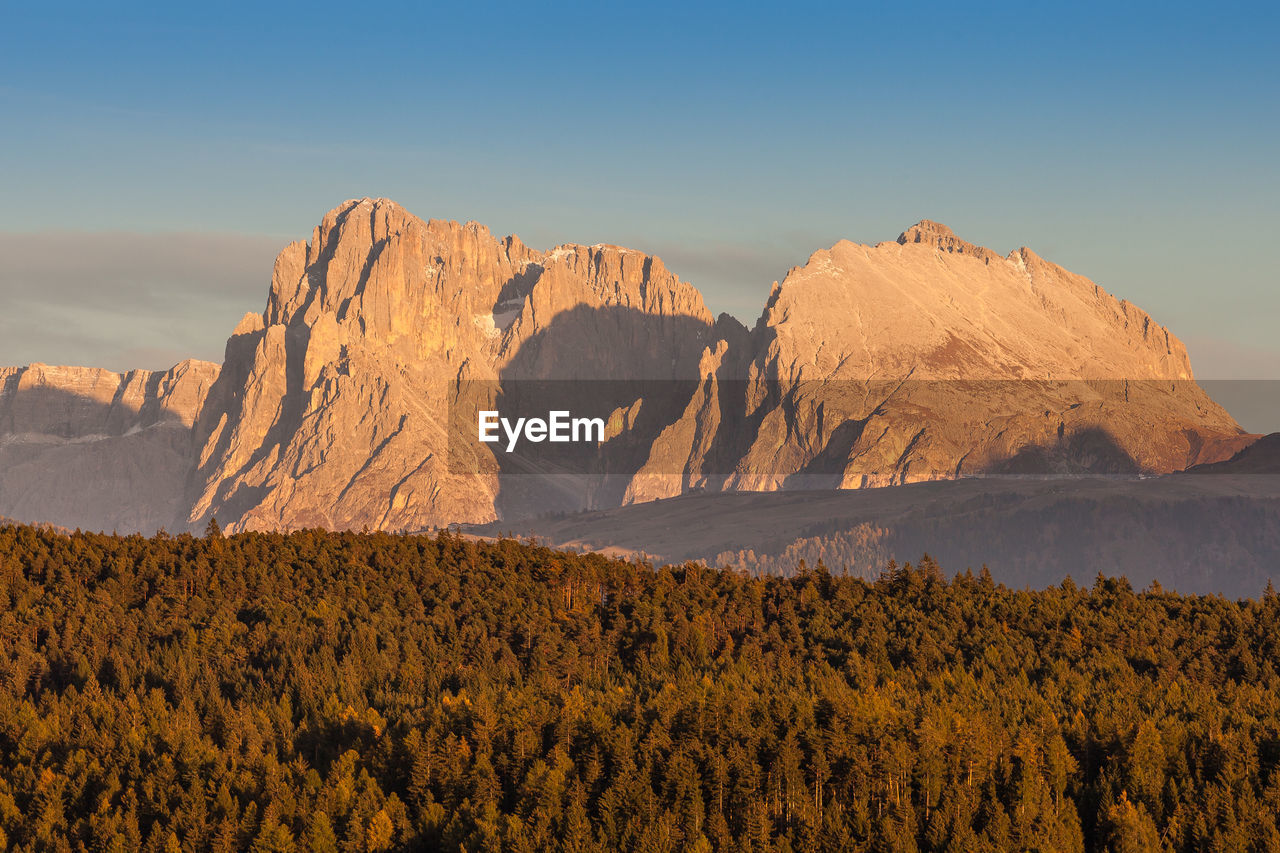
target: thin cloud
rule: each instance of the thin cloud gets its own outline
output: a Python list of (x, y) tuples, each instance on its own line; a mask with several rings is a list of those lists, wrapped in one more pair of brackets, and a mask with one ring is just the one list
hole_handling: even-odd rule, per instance
[(274, 257), (284, 243), (279, 238), (225, 233), (191, 233), (81, 232), (0, 233), (0, 364), (25, 364), (33, 361), (106, 367), (117, 370), (136, 367), (157, 368), (170, 366), (175, 355), (220, 361), (226, 337), (240, 316), (264, 304)]

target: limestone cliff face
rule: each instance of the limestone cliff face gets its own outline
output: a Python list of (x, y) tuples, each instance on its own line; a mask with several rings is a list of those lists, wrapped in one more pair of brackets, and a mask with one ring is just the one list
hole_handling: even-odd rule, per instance
[[(246, 317), (228, 344), (224, 375), (195, 429), (200, 454), (192, 484), (190, 524), (216, 514), (236, 528), (373, 527), (404, 529), (493, 519), (500, 498), (499, 465), (491, 457), (460, 473), (449, 468), (447, 410), (460, 382), (525, 379), (660, 378), (676, 375), (707, 344), (712, 320), (698, 292), (666, 271), (658, 259), (612, 246), (563, 246), (546, 253), (530, 250), (513, 237), (495, 239), (482, 225), (420, 220), (390, 201), (366, 199), (346, 203), (328, 214), (308, 245), (293, 243), (277, 259), (266, 311)], [(547, 505), (534, 489), (522, 502), (505, 501), (511, 513)]]
[[(231, 530), (306, 527), (412, 529), (647, 501), (697, 490), (769, 490), (819, 486), (851, 488), (998, 473), (1164, 472), (1225, 458), (1251, 439), (1194, 382), (1183, 344), (1143, 312), (1025, 249), (1003, 256), (963, 241), (944, 226), (923, 220), (892, 243), (866, 246), (844, 241), (816, 253), (775, 287), (754, 329), (709, 313), (700, 294), (649, 254), (614, 246), (564, 245), (542, 252), (473, 224), (419, 219), (388, 200), (347, 201), (327, 214), (307, 242), (291, 243), (277, 257), (264, 312), (247, 314), (228, 340), (223, 368), (187, 361), (163, 375), (38, 367), (0, 372), (0, 514), (70, 526), (202, 528), (212, 515)], [(563, 380), (561, 404), (603, 407), (609, 422), (607, 439), (572, 472), (552, 458), (525, 464), (471, 443), (461, 464), (451, 454), (449, 408), (468, 394), (534, 414), (547, 380)]]
[(100, 369), (31, 365), (25, 368), (0, 368), (0, 515), (24, 521), (125, 532), (185, 526), (185, 489), (193, 451), (191, 428), (219, 371), (215, 364), (186, 360), (168, 371), (135, 371), (119, 374)]
[(773, 294), (755, 330), (753, 357), (747, 372), (747, 416), (760, 424), (724, 487), (756, 490), (789, 486), (862, 487), (990, 473), (1164, 473), (1235, 452), (1241, 439), (1239, 426), (1195, 384), (1184, 345), (1142, 311), (1024, 248), (1004, 257), (962, 241), (944, 226), (925, 221), (904, 232), (897, 242), (868, 246), (842, 241), (791, 272)]
[(868, 246), (845, 241), (813, 254), (805, 266), (791, 270), (764, 311), (758, 365), (797, 378), (901, 378), (909, 374), (918, 379), (1191, 379), (1191, 368), (1183, 344), (1141, 310), (1111, 296), (1089, 280), (1073, 274), (1023, 248), (1005, 258), (956, 238), (946, 227), (925, 221), (903, 233), (897, 242)]

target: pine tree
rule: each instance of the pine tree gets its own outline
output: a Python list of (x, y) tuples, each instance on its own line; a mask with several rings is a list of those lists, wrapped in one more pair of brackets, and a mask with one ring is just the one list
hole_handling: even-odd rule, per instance
[(389, 848), (393, 840), (394, 828), (391, 820), (385, 809), (380, 809), (370, 820), (366, 834), (366, 853), (378, 853)]
[(338, 842), (327, 813), (323, 811), (316, 811), (312, 816), (307, 829), (307, 847), (308, 853), (338, 853)]
[(1150, 816), (1141, 804), (1132, 803), (1124, 792), (1121, 792), (1120, 800), (1110, 805), (1105, 813), (1109, 831), (1108, 849), (1114, 853), (1147, 853), (1161, 849), (1159, 834)]
[(251, 853), (293, 853), (297, 848), (292, 834), (276, 820), (269, 819), (264, 821), (250, 848)]

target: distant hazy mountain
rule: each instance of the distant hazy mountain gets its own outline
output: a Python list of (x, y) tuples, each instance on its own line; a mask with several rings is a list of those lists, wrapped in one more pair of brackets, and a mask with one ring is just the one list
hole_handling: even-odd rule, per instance
[[(1195, 384), (1184, 345), (1142, 311), (1023, 248), (1003, 258), (925, 220), (893, 242), (867, 246), (842, 241), (787, 273), (751, 330), (726, 315), (713, 319), (698, 291), (644, 252), (604, 245), (532, 250), (515, 237), (495, 238), (481, 225), (418, 219), (391, 201), (363, 199), (344, 203), (326, 215), (308, 243), (292, 243), (278, 255), (264, 312), (247, 314), (228, 341), (223, 368), (187, 361), (163, 375), (36, 367), (0, 372), (0, 513), (31, 521), (125, 530), (202, 528), (214, 514), (228, 530), (305, 527), (413, 529), (614, 506), (693, 492), (853, 488), (1004, 473), (1162, 473), (1226, 459), (1253, 440)], [(542, 380), (561, 381), (559, 404), (600, 410), (608, 419), (607, 441), (570, 455), (523, 458), (468, 440), (450, 414), (478, 402), (536, 412)]]
[(1138, 589), (1157, 579), (1164, 587), (1188, 593), (1259, 597), (1270, 580), (1280, 585), (1280, 475), (1196, 476), (1180, 473), (1156, 477), (1001, 477), (912, 484), (884, 489), (701, 494), (604, 510), (485, 525), (471, 530), (490, 537), (510, 533), (573, 550), (597, 550), (619, 556), (640, 556), (656, 562), (693, 561), (763, 573), (793, 573), (803, 559), (811, 568), (821, 562), (832, 572), (875, 578), (890, 560), (917, 562), (925, 552), (953, 572), (987, 565), (997, 580), (1015, 587), (1044, 588), (1070, 578), (1089, 586), (1098, 574), (1128, 577)]
[(120, 532), (150, 531), (160, 526), (174, 526), (187, 500), (187, 484), (197, 451), (192, 426), (219, 371), (217, 364), (186, 360), (168, 371), (131, 371), (123, 375), (95, 368), (55, 367), (38, 364), (16, 369), (0, 368), (0, 513), (23, 521)]

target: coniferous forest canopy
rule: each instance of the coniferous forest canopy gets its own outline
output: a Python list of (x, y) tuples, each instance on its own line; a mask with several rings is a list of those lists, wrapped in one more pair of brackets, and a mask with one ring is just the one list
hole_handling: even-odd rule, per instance
[(1019, 592), (966, 571), (950, 581), (932, 561), (888, 569), (875, 583), (802, 567), (791, 577), (755, 577), (693, 566), (656, 568), (506, 541), (342, 533), (121, 537), (6, 526), (0, 536), (0, 848), (14, 851), (720, 850), (1280, 850), (1280, 678), (1280, 600), (1272, 593), (1241, 602), (1132, 589), (1124, 579)]

